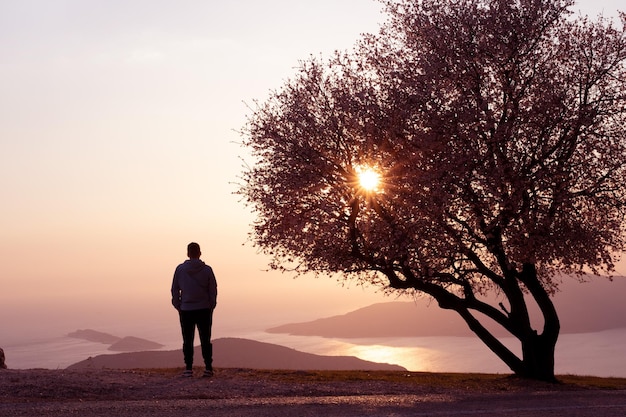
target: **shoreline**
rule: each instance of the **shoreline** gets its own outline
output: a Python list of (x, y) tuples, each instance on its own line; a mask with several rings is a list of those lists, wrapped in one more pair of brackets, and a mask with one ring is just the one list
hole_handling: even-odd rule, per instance
[[(448, 337), (352, 340), (337, 340), (312, 337), (300, 337), (280, 335), (269, 335), (262, 332), (254, 332), (236, 337), (283, 346), (303, 352), (326, 356), (354, 356), (371, 362), (397, 364), (411, 371), (440, 372), (459, 372), (510, 373), (509, 369), (475, 338)], [(566, 334), (561, 337), (557, 346), (555, 371), (559, 374), (592, 375), (602, 377), (626, 377), (626, 363), (623, 359), (626, 340), (626, 328), (590, 334)], [(50, 340), (43, 340), (38, 343), (4, 346), (7, 365), (13, 369), (30, 369), (35, 368), (62, 369), (91, 357), (117, 354), (106, 349), (106, 345), (64, 337), (57, 337)], [(230, 363), (226, 366), (215, 363), (215, 367), (251, 367), (249, 363)], [(180, 350), (180, 343), (167, 347), (167, 349)], [(178, 362), (159, 366), (178, 366)], [(252, 367), (278, 368), (278, 366), (258, 366)]]

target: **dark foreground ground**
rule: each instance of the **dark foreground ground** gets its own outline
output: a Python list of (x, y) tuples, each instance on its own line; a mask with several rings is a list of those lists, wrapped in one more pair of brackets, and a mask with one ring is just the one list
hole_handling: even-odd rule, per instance
[(415, 373), (411, 372), (321, 371), (266, 371), (242, 369), (219, 369), (212, 379), (200, 378), (200, 369), (192, 380), (180, 378), (178, 369), (128, 371), (110, 370), (69, 371), (65, 370), (4, 370), (0, 372), (0, 416), (82, 416), (86, 417), (123, 416), (162, 416), (183, 417), (206, 416), (442, 416), (571, 416), (626, 417), (626, 379), (591, 378), (563, 376), (559, 385), (525, 381), (505, 375)]

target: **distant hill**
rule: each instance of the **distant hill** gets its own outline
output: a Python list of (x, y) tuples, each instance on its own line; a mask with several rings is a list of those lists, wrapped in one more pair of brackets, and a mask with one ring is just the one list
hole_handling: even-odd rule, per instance
[[(397, 365), (376, 363), (349, 356), (325, 356), (306, 353), (282, 346), (247, 339), (231, 338), (221, 338), (213, 341), (214, 359), (214, 367), (219, 368), (283, 369), (290, 370), (407, 370)], [(99, 355), (71, 365), (66, 369), (99, 369), (103, 368), (116, 369), (163, 368), (183, 367), (182, 350), (172, 351), (152, 351)], [(199, 366), (203, 364), (200, 348), (196, 346), (195, 355), (195, 364)]]
[(108, 350), (122, 352), (128, 352), (161, 349), (163, 345), (155, 342), (140, 338), (130, 336), (122, 338), (109, 334), (90, 329), (85, 329), (83, 330), (77, 330), (71, 333), (67, 334), (68, 337), (77, 338), (93, 342), (105, 344), (109, 344)]
[(97, 331), (90, 329), (80, 329), (70, 333), (66, 335), (69, 337), (76, 338), (98, 343), (107, 344), (113, 344), (119, 341), (121, 338), (110, 334)]
[[(430, 336), (474, 336), (465, 323), (454, 311), (440, 309), (436, 302), (425, 299), (419, 299), (414, 302), (393, 302), (376, 304), (341, 315), (323, 318), (307, 322), (286, 324), (266, 329), (270, 333), (282, 333), (306, 336), (319, 336), (333, 338), (411, 337)], [(584, 333), (595, 332), (609, 329), (626, 327), (626, 305), (623, 301), (626, 296), (626, 277), (616, 277), (612, 282), (600, 277), (590, 282), (580, 283), (569, 279), (562, 285), (562, 291), (555, 295), (554, 300), (561, 322), (562, 333)], [(506, 332), (494, 325), (489, 327), (496, 336), (508, 336)]]
[(404, 337), (421, 336), (469, 336), (473, 334), (462, 320), (456, 313), (440, 309), (435, 302), (431, 306), (425, 302), (418, 303), (410, 302), (390, 302), (375, 304), (341, 315), (318, 319), (310, 322), (292, 323), (270, 328), (265, 331), (272, 333), (282, 333), (303, 336), (319, 336), (332, 338)]
[(130, 336), (121, 339), (110, 346), (109, 346), (108, 350), (122, 352), (133, 352), (145, 350), (154, 350), (162, 348), (164, 345), (144, 339), (139, 338)]
[(570, 279), (563, 284), (562, 291), (555, 295), (554, 300), (561, 322), (562, 333), (586, 333), (626, 327), (626, 277), (620, 276), (610, 281), (604, 278), (596, 278), (589, 282), (580, 283)]

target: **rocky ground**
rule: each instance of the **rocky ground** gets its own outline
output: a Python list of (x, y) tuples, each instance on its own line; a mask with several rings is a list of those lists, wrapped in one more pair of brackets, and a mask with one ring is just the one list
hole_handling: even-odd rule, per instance
[(496, 376), (394, 372), (268, 371), (226, 368), (217, 370), (213, 379), (200, 378), (200, 369), (192, 379), (179, 377), (180, 370), (49, 370), (1, 370), (0, 375), (0, 415), (10, 417), (73, 415), (88, 417), (119, 415), (134, 417), (145, 416), (314, 416), (484, 416), (626, 416), (626, 380), (603, 383), (601, 379), (591, 383), (574, 380), (560, 384), (530, 382), (506, 376)]

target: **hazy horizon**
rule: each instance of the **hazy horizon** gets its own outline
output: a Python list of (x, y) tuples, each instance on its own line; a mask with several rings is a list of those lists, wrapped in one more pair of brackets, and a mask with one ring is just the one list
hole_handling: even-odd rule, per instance
[[(219, 291), (214, 332), (264, 323), (268, 326), (341, 314), (374, 303), (394, 300), (375, 288), (364, 288), (332, 278), (293, 277), (266, 270), (268, 261), (246, 242), (253, 216), (233, 193), (246, 156), (237, 133), (256, 98), (262, 102), (270, 90), (280, 88), (284, 80), (294, 75), (298, 62), (318, 53), (328, 58), (333, 51), (351, 48), (363, 32), (375, 32), (384, 20), (379, 2), (365, 0), (302, 2), (281, 0), (220, 2), (189, 0), (183, 2), (44, 0), (20, 1), (0, 0), (0, 92), (0, 182), (4, 197), (0, 212), (0, 263), (3, 294), (0, 306), (0, 348), (5, 341), (58, 335), (86, 327), (125, 336), (149, 337), (157, 329), (179, 333), (176, 313), (170, 304), (169, 290), (175, 265), (185, 260), (186, 244), (195, 240), (202, 245), (203, 259), (215, 269)], [(616, 0), (578, 2), (584, 13), (615, 16), (620, 3)], [(626, 275), (626, 263), (620, 263), (616, 275)]]

